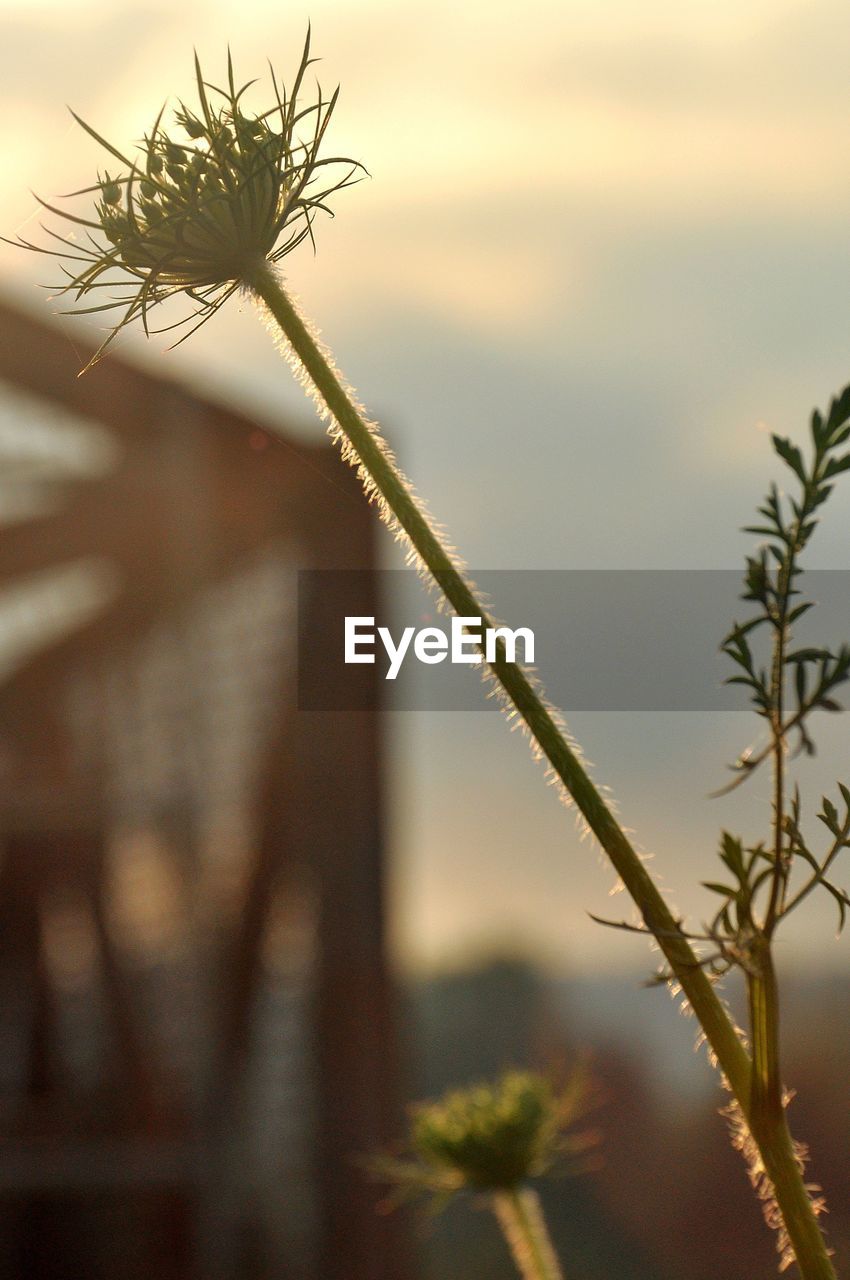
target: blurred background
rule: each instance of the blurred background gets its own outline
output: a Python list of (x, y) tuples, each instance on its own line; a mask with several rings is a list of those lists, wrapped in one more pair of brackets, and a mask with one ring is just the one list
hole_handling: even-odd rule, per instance
[[(295, 568), (401, 563), (389, 535), (370, 526), (314, 415), (248, 303), (232, 303), (180, 349), (127, 332), (116, 364), (73, 385), (81, 351), (102, 340), (98, 322), (58, 319), (43, 261), (2, 244), (2, 644), (6, 930), (2, 1064), (6, 1134), (2, 1275), (58, 1275), (55, 1241), (77, 1240), (68, 1275), (187, 1274), (180, 1259), (202, 1257), (204, 1276), (510, 1276), (510, 1265), (485, 1215), (464, 1210), (404, 1233), (371, 1214), (376, 1195), (352, 1169), (352, 1151), (399, 1130), (398, 1103), (518, 1063), (558, 1064), (590, 1049), (601, 1088), (602, 1168), (549, 1191), (568, 1273), (643, 1277), (771, 1276), (774, 1248), (716, 1112), (724, 1099), (668, 993), (641, 987), (655, 963), (643, 940), (601, 930), (587, 914), (629, 915), (607, 869), (496, 712), (392, 712), (304, 724), (291, 701)], [(318, 227), (318, 250), (287, 258), (285, 275), (466, 561), (480, 569), (735, 569), (751, 542), (739, 532), (775, 475), (769, 432), (803, 438), (809, 413), (850, 381), (850, 115), (846, 94), (850, 17), (834, 0), (630, 5), (626, 0), (451, 5), (383, 2), (112, 4), (0, 0), (0, 231), (38, 237), (34, 189), (48, 199), (91, 182), (103, 157), (67, 115), (66, 104), (119, 144), (140, 137), (167, 96), (192, 94), (192, 46), (215, 81), (229, 43), (242, 78), (294, 68), (309, 18), (324, 85), (343, 84), (329, 147), (363, 159), (372, 177), (338, 198), (335, 220)], [(719, 828), (760, 839), (770, 814), (767, 777), (723, 801), (705, 798), (755, 730), (746, 712), (574, 712), (568, 722), (680, 911), (705, 916)], [(831, 903), (813, 904), (790, 921), (780, 950), (793, 1129), (813, 1147), (812, 1177), (825, 1185), (839, 1269), (850, 1257), (847, 937), (837, 941)], [(847, 772), (848, 720), (835, 716), (818, 728), (819, 755), (798, 770), (808, 806)], [(850, 492), (836, 492), (808, 558), (811, 567), (846, 569)], [(138, 1073), (157, 1042), (163, 1063)]]

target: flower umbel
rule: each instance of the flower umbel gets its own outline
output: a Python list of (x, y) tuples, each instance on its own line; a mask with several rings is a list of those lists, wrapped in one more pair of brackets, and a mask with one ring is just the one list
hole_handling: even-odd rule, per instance
[(550, 1238), (538, 1193), (527, 1183), (568, 1158), (581, 1155), (596, 1142), (595, 1135), (567, 1132), (587, 1108), (590, 1092), (585, 1070), (578, 1068), (560, 1095), (546, 1078), (528, 1071), (509, 1071), (496, 1081), (448, 1093), (439, 1101), (418, 1106), (412, 1111), (410, 1131), (411, 1159), (384, 1158), (371, 1162), (373, 1174), (394, 1187), (393, 1204), (421, 1192), (432, 1193), (437, 1210), (463, 1189), (475, 1192), (492, 1208), (522, 1280), (563, 1280), (561, 1268)]
[(481, 1083), (467, 1089), (452, 1091), (436, 1102), (421, 1104), (412, 1109), (410, 1127), (411, 1159), (382, 1159), (372, 1166), (379, 1179), (396, 1184), (402, 1194), (419, 1191), (434, 1192), (440, 1200), (460, 1190), (495, 1191), (514, 1189), (566, 1159), (581, 1155), (596, 1141), (593, 1134), (568, 1132), (587, 1109), (590, 1091), (585, 1072), (579, 1068), (559, 1095), (545, 1077), (526, 1071), (509, 1071), (493, 1083)]
[(553, 1158), (553, 1147), (558, 1128), (557, 1112), (551, 1086), (543, 1079), (524, 1073), (510, 1073), (495, 1085), (481, 1084), (468, 1090), (450, 1093), (440, 1102), (419, 1107), (413, 1116), (412, 1133), (414, 1148), (426, 1163), (453, 1173), (471, 1187), (486, 1189), (513, 1186), (544, 1170)]
[[(69, 309), (73, 315), (124, 309), (121, 316), (91, 362), (95, 361), (123, 327), (139, 316), (148, 334), (151, 307), (183, 292), (196, 305), (190, 314), (163, 329), (176, 328), (200, 316), (194, 331), (266, 263), (275, 263), (313, 234), (312, 221), (319, 210), (332, 214), (326, 202), (334, 192), (351, 184), (361, 164), (341, 157), (319, 158), (319, 149), (338, 98), (338, 89), (326, 100), (317, 85), (317, 100), (306, 106), (299, 105), (305, 74), (311, 64), (309, 31), (292, 89), (288, 92), (269, 68), (275, 104), (255, 115), (246, 110), (243, 97), (256, 80), (237, 88), (229, 53), (226, 89), (206, 82), (196, 55), (197, 104), (194, 110), (181, 101), (174, 113), (175, 132), (167, 132), (162, 124), (164, 107), (131, 160), (76, 115), (78, 122), (123, 168), (114, 176), (105, 170), (94, 185), (71, 194), (96, 196), (95, 219), (81, 217), (41, 200), (42, 206), (74, 225), (75, 230), (64, 236), (46, 226), (45, 230), (62, 248), (46, 248), (21, 239), (15, 243), (59, 259), (64, 279), (54, 288), (78, 302), (107, 293), (108, 301)], [(340, 164), (343, 168), (331, 181), (324, 171)]]

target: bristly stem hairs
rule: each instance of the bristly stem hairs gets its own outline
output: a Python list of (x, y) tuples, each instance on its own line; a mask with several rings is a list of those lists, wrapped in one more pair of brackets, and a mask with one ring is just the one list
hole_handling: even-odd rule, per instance
[[(190, 299), (193, 313), (176, 324), (203, 324), (236, 290), (245, 289), (262, 303), (296, 371), (329, 420), (331, 431), (388, 525), (407, 544), (412, 561), (433, 579), (457, 615), (481, 618), (482, 628), (494, 625), (443, 538), (399, 468), (375, 424), (369, 421), (311, 326), (303, 318), (280, 277), (277, 264), (307, 238), (312, 240), (314, 219), (334, 193), (357, 179), (362, 167), (354, 161), (318, 156), (338, 93), (300, 105), (311, 60), (309, 35), (290, 91), (271, 73), (273, 102), (265, 111), (249, 112), (245, 96), (255, 81), (237, 88), (230, 59), (224, 88), (206, 82), (196, 58), (197, 104), (191, 109), (181, 102), (174, 114), (174, 129), (165, 131), (162, 109), (133, 159), (126, 156), (87, 124), (79, 122), (110, 156), (110, 169), (76, 195), (95, 197), (94, 217), (82, 217), (45, 202), (45, 207), (67, 223), (65, 235), (46, 227), (48, 247), (20, 241), (27, 248), (56, 257), (63, 273), (60, 291), (74, 300), (76, 311), (117, 311), (117, 319), (95, 360), (122, 328), (138, 318), (148, 333), (153, 308), (180, 294)], [(519, 665), (507, 660), (502, 645), (488, 667), (510, 715), (523, 723), (534, 745), (610, 859), (697, 1018), (740, 1111), (742, 1127), (752, 1136), (765, 1182), (770, 1186), (804, 1280), (835, 1280), (835, 1274), (781, 1109), (769, 1128), (760, 1123), (765, 1070), (757, 1046), (756, 1066), (715, 990), (715, 980), (663, 898), (641, 858), (583, 764), (579, 752), (536, 680)], [(775, 917), (789, 906), (783, 895), (787, 844), (770, 855)], [(789, 724), (774, 704), (772, 721), (783, 737), (800, 722)], [(801, 538), (812, 518), (809, 511), (800, 521)]]

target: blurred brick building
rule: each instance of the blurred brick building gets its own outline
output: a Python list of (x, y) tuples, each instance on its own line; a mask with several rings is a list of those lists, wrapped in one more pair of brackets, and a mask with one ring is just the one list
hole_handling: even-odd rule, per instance
[[(299, 712), (295, 682), (296, 630), (308, 662), (323, 663), (322, 603), (304, 595), (296, 618), (298, 569), (372, 566), (373, 518), (351, 473), (326, 444), (307, 446), (110, 356), (79, 380), (84, 357), (60, 331), (0, 307), (0, 1198), (0, 1278), (98, 1278), (398, 1280), (405, 1272), (396, 1222), (379, 1217), (356, 1157), (386, 1141), (395, 1123), (395, 1058), (383, 947), (379, 737), (376, 710)], [(355, 575), (350, 612), (368, 612), (369, 575)]]

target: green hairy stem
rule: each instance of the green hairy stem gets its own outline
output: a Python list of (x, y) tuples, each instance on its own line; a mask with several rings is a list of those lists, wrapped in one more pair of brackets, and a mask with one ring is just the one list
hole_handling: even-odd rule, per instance
[(563, 1280), (563, 1274), (551, 1243), (537, 1192), (528, 1188), (515, 1188), (493, 1193), (493, 1208), (516, 1265), (523, 1280)]
[[(752, 1061), (705, 971), (642, 861), (558, 725), (544, 699), (519, 665), (506, 661), (502, 649), (490, 665), (493, 674), (609, 858), (657, 942), (693, 1010), (757, 1144), (804, 1280), (835, 1280), (835, 1274), (789, 1136), (782, 1107), (766, 1121), (753, 1113), (754, 1082)], [(350, 395), (270, 266), (262, 263), (244, 283), (264, 303), (362, 469), (457, 614), (480, 618), (485, 627), (493, 624), (458, 569), (378, 437)]]
[[(795, 1250), (802, 1274), (829, 1277), (835, 1274), (811, 1205), (786, 1119), (779, 1068), (779, 1001), (776, 975), (770, 944), (765, 941), (754, 957), (757, 970), (748, 976), (748, 990), (753, 1051), (753, 1071), (750, 1110), (748, 1123), (773, 1186), (774, 1196), (782, 1211), (786, 1230)], [(820, 1269), (810, 1271), (802, 1264), (808, 1250)]]

